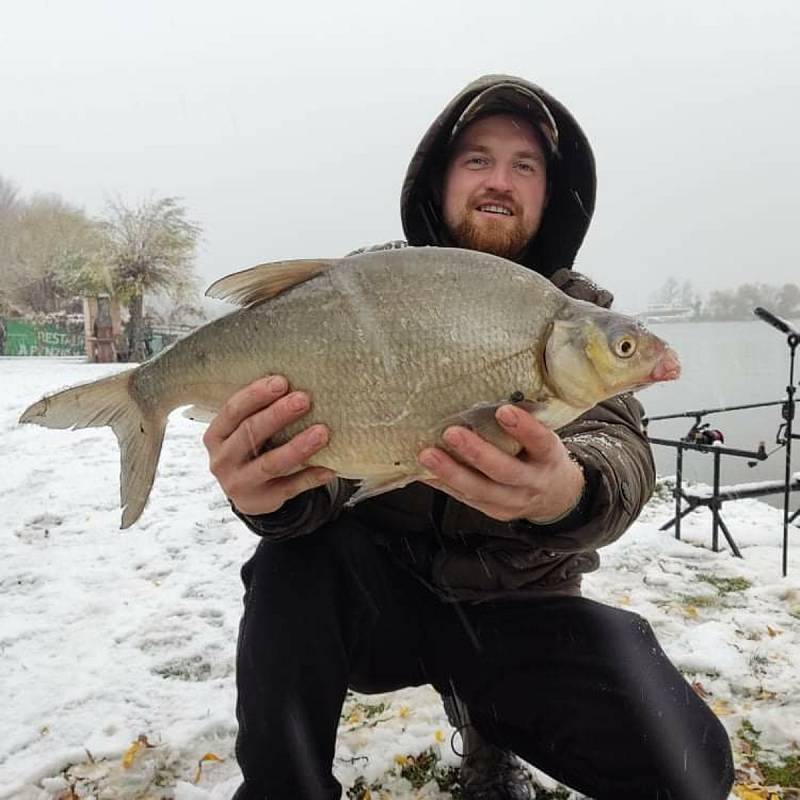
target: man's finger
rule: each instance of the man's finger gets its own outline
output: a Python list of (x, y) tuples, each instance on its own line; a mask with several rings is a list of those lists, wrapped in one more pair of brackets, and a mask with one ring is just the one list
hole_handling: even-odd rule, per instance
[(500, 407), (496, 413), (496, 419), (503, 429), (520, 443), (524, 449), (528, 461), (546, 461), (552, 458), (560, 443), (559, 437), (552, 431), (527, 412), (512, 405), (507, 404)]
[(245, 418), (226, 442), (226, 456), (239, 464), (258, 456), (265, 442), (307, 413), (310, 407), (310, 400), (307, 394), (297, 391), (279, 398), (266, 407)]
[(498, 483), (513, 486), (523, 485), (529, 479), (525, 474), (525, 463), (503, 451), (496, 446), (486, 441), (477, 434), (465, 428), (454, 426), (444, 431), (443, 439), (449, 447), (461, 460)]
[(274, 481), (271, 486), (280, 497), (285, 502), (298, 495), (311, 489), (324, 485), (335, 477), (335, 473), (327, 468), (311, 467)]
[(328, 430), (324, 425), (318, 424), (311, 427), (297, 435), (284, 444), (264, 453), (241, 469), (241, 477), (243, 482), (254, 483), (276, 477), (289, 475), (295, 472), (306, 463), (312, 455), (326, 446), (328, 442)]
[(435, 480), (440, 482), (439, 488), (473, 507), (479, 508), (494, 505), (504, 505), (514, 501), (513, 488), (494, 481), (470, 467), (460, 463), (438, 448), (427, 448), (419, 454), (419, 462), (433, 474)]
[(203, 439), (208, 443), (224, 441), (239, 427), (243, 420), (272, 403), (288, 390), (288, 384), (284, 376), (274, 375), (266, 378), (257, 380), (232, 395), (221, 408), (209, 426)]
[(256, 491), (252, 491), (242, 495), (238, 495), (234, 500), (237, 509), (243, 513), (252, 516), (274, 512), (280, 508), (287, 500), (308, 490), (324, 485), (335, 477), (335, 472), (321, 467), (306, 468), (289, 476), (269, 481), (266, 491), (264, 485), (259, 486)]

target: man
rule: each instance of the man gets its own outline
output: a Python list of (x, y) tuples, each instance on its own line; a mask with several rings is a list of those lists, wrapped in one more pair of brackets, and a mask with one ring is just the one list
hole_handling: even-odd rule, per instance
[[(429, 447), (418, 458), (436, 477), (343, 509), (353, 487), (324, 469), (302, 467), (310, 455), (325, 446), (329, 432), (323, 424), (310, 427), (280, 447), (265, 447), (273, 435), (306, 412), (313, 398), (289, 388), (283, 376), (272, 376), (237, 393), (220, 412), (205, 436), (212, 469), (237, 513), (263, 540), (243, 571), (246, 592), (237, 663), (239, 735), (236, 752), (245, 778), (236, 800), (291, 798), (338, 799), (341, 790), (331, 773), (337, 726), (347, 687), (372, 693), (431, 682), (446, 698), (446, 706), (464, 737), (463, 796), (477, 800), (534, 797), (513, 752), (571, 787), (600, 800), (724, 800), (732, 783), (731, 753), (725, 730), (664, 655), (647, 623), (636, 615), (580, 598), (581, 575), (598, 567), (597, 548), (618, 538), (634, 520), (652, 491), (655, 468), (641, 425), (641, 406), (630, 396), (604, 402), (555, 435), (511, 404), (497, 410), (498, 423), (523, 445), (518, 457), (507, 456), (466, 428), (452, 427), (443, 435), (459, 458)], [(612, 297), (570, 270), (594, 210), (594, 159), (583, 132), (564, 107), (541, 89), (516, 77), (486, 76), (465, 87), (433, 122), (412, 159), (400, 199), (408, 244), (470, 247), (505, 256), (545, 275), (570, 295), (608, 306)]]

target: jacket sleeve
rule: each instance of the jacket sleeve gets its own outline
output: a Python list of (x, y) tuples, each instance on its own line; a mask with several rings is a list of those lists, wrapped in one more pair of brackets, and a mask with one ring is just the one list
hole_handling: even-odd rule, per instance
[(586, 489), (577, 509), (567, 517), (550, 525), (538, 525), (525, 521), (513, 522), (518, 532), (535, 541), (541, 547), (562, 552), (577, 552), (607, 545), (619, 538), (637, 517), (652, 493), (655, 482), (655, 469), (651, 449), (642, 427), (643, 407), (632, 395), (626, 394), (604, 401), (559, 431), (560, 437), (573, 456), (583, 467), (586, 478)]

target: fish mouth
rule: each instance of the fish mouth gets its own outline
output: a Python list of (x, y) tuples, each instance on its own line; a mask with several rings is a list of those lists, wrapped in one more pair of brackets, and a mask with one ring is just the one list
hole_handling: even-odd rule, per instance
[(653, 369), (650, 375), (651, 382), (660, 382), (674, 380), (679, 378), (681, 374), (681, 367), (679, 359), (676, 352), (670, 348), (666, 348), (663, 354)]

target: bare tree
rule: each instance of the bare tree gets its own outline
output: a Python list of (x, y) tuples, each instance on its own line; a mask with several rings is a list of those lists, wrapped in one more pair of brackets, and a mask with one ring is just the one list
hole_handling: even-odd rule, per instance
[(145, 359), (143, 309), (145, 292), (166, 291), (177, 300), (185, 296), (195, 288), (194, 261), (196, 248), (201, 232), (200, 226), (187, 218), (187, 211), (178, 198), (170, 197), (146, 201), (130, 208), (117, 199), (109, 204), (106, 216), (101, 223), (106, 239), (107, 257), (117, 293), (127, 303), (130, 315), (128, 327), (129, 359), (141, 361)]

